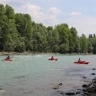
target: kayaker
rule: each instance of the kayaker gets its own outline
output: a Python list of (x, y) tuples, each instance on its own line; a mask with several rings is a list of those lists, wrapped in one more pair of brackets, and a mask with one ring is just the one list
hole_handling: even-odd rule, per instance
[(10, 60), (10, 56), (9, 55), (4, 59), (6, 60)]
[(52, 59), (54, 59), (53, 55), (51, 58)]
[(78, 63), (79, 62), (81, 61), (79, 57)]

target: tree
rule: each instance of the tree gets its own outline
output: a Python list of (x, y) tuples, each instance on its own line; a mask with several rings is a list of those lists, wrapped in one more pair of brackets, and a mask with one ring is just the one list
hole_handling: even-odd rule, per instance
[[(69, 50), (69, 39), (68, 41), (69, 34), (69, 30), (68, 25), (66, 28), (66, 24), (63, 24), (55, 26), (55, 29), (58, 30), (59, 36), (59, 40), (60, 50), (62, 50), (62, 48), (66, 48), (64, 50), (64, 52), (68, 52)], [(59, 51), (61, 52), (63, 51)], [(65, 47), (65, 46), (66, 46), (67, 47)]]
[(88, 53), (93, 53), (93, 49), (92, 42), (92, 38), (88, 38)]
[(77, 39), (78, 38), (77, 35), (77, 30), (73, 27), (70, 28), (69, 43), (69, 46), (70, 50), (69, 48), (70, 52), (77, 52), (77, 49), (80, 49), (76, 47), (78, 47), (80, 46), (76, 43), (79, 43)]
[(80, 39), (81, 41), (81, 52), (83, 53), (87, 53), (88, 51), (88, 44), (86, 36), (83, 34), (82, 35)]
[(3, 6), (5, 5), (0, 4), (0, 51), (3, 50), (3, 38), (2, 34), (3, 36), (3, 31), (6, 20), (7, 16), (5, 15), (6, 11), (5, 7)]
[[(17, 38), (18, 32), (15, 25), (15, 16), (14, 9), (11, 7), (7, 5), (5, 7), (6, 12), (5, 10), (4, 18), (5, 16), (6, 18), (4, 20), (4, 21), (2, 29), (2, 36), (3, 40), (1, 40), (2, 42), (3, 50), (6, 51), (14, 51), (14, 50), (16, 46), (16, 39), (19, 39)], [(6, 22), (5, 20), (6, 19)]]

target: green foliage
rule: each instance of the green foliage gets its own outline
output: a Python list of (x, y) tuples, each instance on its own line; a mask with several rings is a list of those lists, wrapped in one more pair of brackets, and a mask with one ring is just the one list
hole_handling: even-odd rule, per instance
[(88, 38), (88, 53), (93, 53), (93, 49), (92, 42), (92, 38)]
[(63, 53), (67, 53), (69, 51), (68, 44), (64, 44), (64, 43), (60, 45), (60, 51), (58, 52)]
[(54, 28), (51, 26), (46, 27), (41, 23), (39, 24), (32, 21), (31, 16), (28, 14), (15, 13), (13, 8), (8, 5), (7, 4), (4, 8), (4, 5), (0, 4), (0, 51), (11, 51), (22, 52), (26, 51), (39, 52), (51, 52), (58, 53), (56, 52), (63, 53), (87, 53), (87, 52), (96, 54), (96, 38), (95, 34), (89, 34), (89, 36), (87, 39), (86, 37), (83, 33), (81, 37), (78, 36), (78, 32), (77, 32), (76, 28), (73, 27), (69, 28), (68, 24), (64, 23), (56, 25)]
[(81, 52), (83, 53), (87, 53), (88, 51), (88, 43), (85, 35), (83, 34), (82, 33), (81, 40)]
[(69, 48), (70, 52), (76, 52), (78, 48), (76, 48), (80, 46), (76, 43), (79, 43), (77, 39), (78, 35), (77, 37), (77, 31), (73, 26), (70, 30), (69, 41)]
[(4, 15), (6, 11), (3, 4), (0, 4), (0, 17)]
[(18, 36), (18, 39), (17, 39), (15, 51), (18, 52), (24, 52), (25, 50), (25, 41), (24, 43), (25, 38), (20, 36)]
[(6, 14), (9, 20), (10, 19), (12, 19), (10, 20), (15, 19), (15, 15), (14, 10), (13, 8), (7, 5), (5, 6), (6, 12)]
[(78, 36), (76, 39), (75, 51), (73, 52), (79, 53), (81, 49), (80, 44), (80, 38)]
[(52, 48), (52, 51), (55, 53), (59, 52), (59, 46), (58, 45), (54, 45)]

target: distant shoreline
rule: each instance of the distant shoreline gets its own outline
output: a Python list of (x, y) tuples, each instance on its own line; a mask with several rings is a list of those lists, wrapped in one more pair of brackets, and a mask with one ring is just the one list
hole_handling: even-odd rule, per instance
[(55, 53), (47, 52), (49, 53), (45, 52), (47, 53), (34, 52), (0, 52), (0, 55), (9, 55), (7, 54), (12, 55), (26, 55), (33, 54), (31, 55), (38, 54), (59, 54), (72, 55), (92, 55), (92, 53)]
[[(0, 52), (0, 55), (26, 55), (33, 54), (31, 55), (38, 54), (56, 54), (54, 53), (46, 53), (34, 52), (21, 52), (23, 53), (19, 52)], [(58, 54), (59, 54), (59, 53), (58, 52)]]

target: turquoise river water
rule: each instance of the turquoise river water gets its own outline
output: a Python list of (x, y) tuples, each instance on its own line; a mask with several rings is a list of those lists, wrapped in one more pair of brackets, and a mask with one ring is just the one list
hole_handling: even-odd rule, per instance
[[(86, 76), (90, 78), (91, 78), (91, 76), (90, 74), (94, 71), (91, 69), (96, 67), (96, 55), (72, 55), (48, 54), (42, 54), (38, 55), (12, 55), (12, 62), (5, 61), (1, 61), (1, 60), (5, 58), (7, 56), (0, 56), (0, 84), (0, 88), (3, 90), (0, 90), (0, 96), (53, 96), (54, 93), (55, 95), (56, 96), (55, 91), (57, 91), (52, 88), (60, 83), (64, 84), (58, 89), (56, 90), (61, 90), (66, 91), (71, 90), (75, 88), (80, 88), (80, 86), (84, 83), (84, 79), (83, 81), (82, 76)], [(78, 58), (82, 58), (80, 59), (91, 62), (87, 65), (82, 65), (74, 64), (74, 61), (78, 60)], [(49, 61), (48, 58), (49, 58), (53, 55), (56, 59), (57, 58), (59, 59), (56, 61)]]

